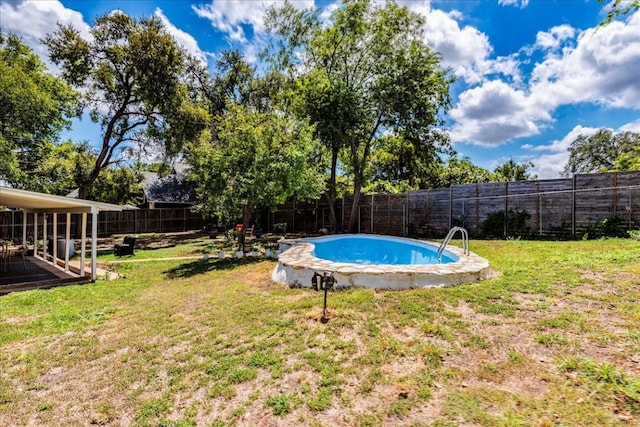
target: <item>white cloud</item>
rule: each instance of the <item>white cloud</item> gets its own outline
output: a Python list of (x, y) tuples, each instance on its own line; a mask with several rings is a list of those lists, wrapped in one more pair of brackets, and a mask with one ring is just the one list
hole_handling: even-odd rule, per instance
[(468, 90), (460, 94), (456, 107), (451, 111), (450, 115), (455, 121), (451, 134), (452, 139), (457, 142), (466, 142), (483, 146), (498, 146), (514, 138), (534, 135), (540, 133), (539, 121), (546, 121), (551, 119), (547, 112), (531, 105), (531, 100), (524, 91), (516, 89), (504, 82), (497, 80), (493, 80), (482, 85)]
[[(569, 159), (571, 144), (581, 135), (588, 137), (593, 135), (603, 128), (593, 127), (586, 127), (579, 125), (576, 126), (560, 140), (554, 140), (550, 145), (540, 145), (536, 146), (526, 145), (522, 146), (523, 150), (528, 150), (536, 153), (545, 152), (542, 154), (536, 154), (528, 159), (535, 165), (531, 172), (537, 174), (540, 179), (557, 178), (562, 172)], [(634, 132), (640, 132), (640, 119), (623, 125), (616, 130), (611, 129), (614, 133), (627, 131)]]
[(505, 6), (518, 6), (522, 8), (526, 7), (528, 5), (529, 1), (530, 0), (498, 0), (498, 4)]
[(622, 132), (627, 132), (625, 131), (640, 133), (640, 119), (639, 119), (632, 122), (625, 124), (618, 129)]
[(166, 17), (161, 9), (157, 8), (154, 13), (154, 16), (158, 18), (163, 24), (169, 33), (173, 36), (177, 43), (183, 47), (188, 53), (197, 58), (204, 64), (206, 64), (208, 54), (201, 50), (195, 38), (190, 34), (181, 30), (171, 23), (167, 17)]
[(334, 13), (339, 9), (340, 5), (336, 2), (334, 2), (324, 7), (319, 16), (319, 19), (323, 22), (328, 22)]
[(536, 46), (537, 46), (543, 49), (558, 49), (565, 41), (573, 39), (575, 36), (576, 30), (572, 27), (568, 25), (560, 25), (552, 28), (550, 31), (546, 32), (541, 31), (536, 34)]
[[(211, 21), (211, 25), (216, 29), (226, 34), (229, 42), (244, 44), (248, 43), (248, 39), (243, 26), (249, 26), (253, 32), (254, 36), (260, 37), (265, 31), (264, 19), (265, 13), (271, 6), (284, 4), (283, 0), (244, 1), (230, 0), (212, 0), (210, 4), (199, 6), (192, 6), (192, 8), (199, 17), (207, 19)], [(294, 1), (292, 4), (300, 9), (314, 7), (314, 0)]]
[(532, 74), (531, 89), (532, 97), (538, 102), (551, 110), (561, 105), (583, 103), (591, 103), (612, 107), (640, 109), (640, 80), (637, 75), (640, 66), (640, 10), (628, 18), (626, 22), (616, 21), (604, 27), (584, 31), (579, 34), (575, 42), (575, 46), (564, 47), (559, 54), (551, 53), (540, 63), (535, 68)]
[(557, 178), (563, 171), (569, 159), (569, 149), (572, 143), (581, 135), (590, 136), (596, 133), (601, 128), (585, 127), (579, 125), (576, 126), (560, 140), (554, 140), (550, 145), (528, 146), (523, 146), (522, 149), (528, 149), (535, 152), (547, 152), (542, 154), (537, 154), (529, 160), (535, 164), (531, 171), (541, 179)]
[[(465, 62), (464, 55), (468, 55), (466, 61), (477, 74), (478, 85), (462, 92), (450, 116), (454, 121), (451, 134), (453, 142), (463, 142), (484, 146), (498, 146), (516, 138), (539, 134), (541, 129), (552, 124), (554, 111), (560, 106), (584, 103), (610, 107), (640, 109), (640, 50), (640, 11), (628, 17), (625, 22), (617, 21), (598, 29), (589, 29), (581, 32), (567, 25), (553, 27), (547, 32), (538, 32), (535, 46), (526, 48), (508, 57), (486, 59), (487, 51), (466, 54), (463, 50), (459, 50), (461, 64)], [(520, 73), (521, 55), (523, 60), (530, 60), (535, 52), (545, 53), (534, 67), (530, 79), (525, 81)], [(488, 81), (489, 77), (503, 79)], [(468, 83), (474, 79), (467, 78)]]
[(493, 49), (486, 35), (475, 28), (470, 26), (465, 26), (461, 28), (456, 19), (460, 19), (460, 14), (456, 11), (447, 13), (437, 9), (430, 9), (427, 3), (414, 2), (408, 4), (411, 10), (423, 14), (426, 19), (424, 40), (437, 51), (442, 54), (442, 62), (444, 66), (452, 68), (456, 76), (463, 78), (468, 83), (478, 83), (482, 80), (487, 68), (486, 62)]
[(48, 51), (40, 40), (57, 29), (57, 23), (71, 25), (80, 31), (81, 36), (90, 39), (89, 25), (85, 23), (81, 13), (64, 7), (59, 1), (1, 1), (0, 6), (0, 14), (3, 32), (16, 34), (46, 62)]

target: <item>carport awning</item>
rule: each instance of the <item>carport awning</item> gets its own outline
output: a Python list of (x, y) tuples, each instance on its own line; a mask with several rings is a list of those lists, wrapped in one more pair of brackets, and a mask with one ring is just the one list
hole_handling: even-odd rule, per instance
[[(58, 213), (75, 214), (82, 214), (81, 247), (81, 276), (84, 276), (85, 256), (85, 240), (87, 224), (86, 217), (89, 212), (92, 216), (91, 229), (91, 280), (96, 280), (97, 262), (97, 232), (98, 212), (103, 211), (122, 211), (125, 207), (118, 205), (98, 202), (81, 199), (77, 199), (35, 192), (4, 187), (0, 186), (0, 206), (19, 209), (23, 211), (26, 218), (27, 212), (34, 213), (34, 230), (33, 234), (34, 256), (37, 254), (38, 236), (37, 214), (43, 214), (42, 220), (43, 232), (46, 237), (47, 230), (47, 214), (53, 214), (53, 221), (55, 225)], [(27, 221), (23, 220), (23, 243), (27, 241)], [(66, 243), (65, 247), (69, 247), (70, 238), (69, 221), (67, 221)], [(65, 251), (65, 271), (68, 270), (69, 261), (68, 256), (70, 251)], [(47, 263), (47, 246), (43, 243), (43, 260)], [(54, 250), (52, 265), (56, 264), (56, 254)], [(57, 230), (54, 229), (54, 237)]]
[(46, 194), (4, 187), (0, 187), (0, 206), (22, 209), (29, 212), (42, 213), (56, 211), (54, 212), (89, 213), (94, 209), (98, 211), (122, 211), (125, 207), (118, 205), (65, 197)]

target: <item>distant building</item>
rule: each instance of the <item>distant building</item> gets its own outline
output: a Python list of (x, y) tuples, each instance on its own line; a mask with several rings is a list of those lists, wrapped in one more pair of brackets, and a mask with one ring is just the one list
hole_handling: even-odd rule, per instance
[(185, 208), (193, 206), (196, 200), (194, 185), (187, 181), (187, 169), (185, 165), (177, 162), (172, 169), (172, 173), (162, 177), (153, 172), (144, 172), (143, 189), (143, 201), (138, 207), (143, 208), (156, 209), (163, 208)]
[[(164, 177), (155, 172), (143, 172), (142, 192), (143, 200), (137, 207), (150, 209), (171, 208), (188, 208), (194, 205), (196, 200), (194, 185), (187, 181), (187, 166), (181, 163), (176, 163), (172, 168), (170, 173)], [(76, 189), (69, 193), (66, 197), (78, 199), (78, 190)]]

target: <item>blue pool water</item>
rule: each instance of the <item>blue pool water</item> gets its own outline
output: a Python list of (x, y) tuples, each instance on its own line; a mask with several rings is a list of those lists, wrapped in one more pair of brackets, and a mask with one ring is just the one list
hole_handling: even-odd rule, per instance
[[(397, 238), (384, 236), (364, 235), (337, 235), (326, 237), (305, 239), (314, 245), (313, 256), (335, 262), (365, 264), (415, 265), (438, 264), (437, 247), (411, 239)], [(441, 263), (449, 263), (458, 261), (458, 257), (452, 253), (445, 250), (442, 254)]]

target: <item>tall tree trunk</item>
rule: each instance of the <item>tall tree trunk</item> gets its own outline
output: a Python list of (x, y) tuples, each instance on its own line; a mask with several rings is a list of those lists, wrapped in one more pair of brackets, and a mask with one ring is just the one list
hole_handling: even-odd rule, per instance
[(336, 183), (336, 177), (337, 163), (338, 151), (334, 149), (332, 152), (331, 167), (330, 177), (328, 185), (328, 190), (326, 194), (326, 198), (328, 202), (329, 206), (329, 228), (331, 233), (335, 233), (337, 221), (336, 217), (335, 206), (337, 196)]
[(253, 210), (250, 206), (245, 206), (243, 210), (243, 215), (242, 228), (238, 237), (238, 244), (239, 250), (244, 251), (245, 247), (246, 235), (246, 230), (249, 225), (252, 216)]
[(349, 220), (348, 233), (359, 233), (358, 223), (359, 223), (358, 213), (359, 211), (359, 204), (361, 192), (361, 181), (359, 177), (354, 178), (354, 185), (353, 200)]

